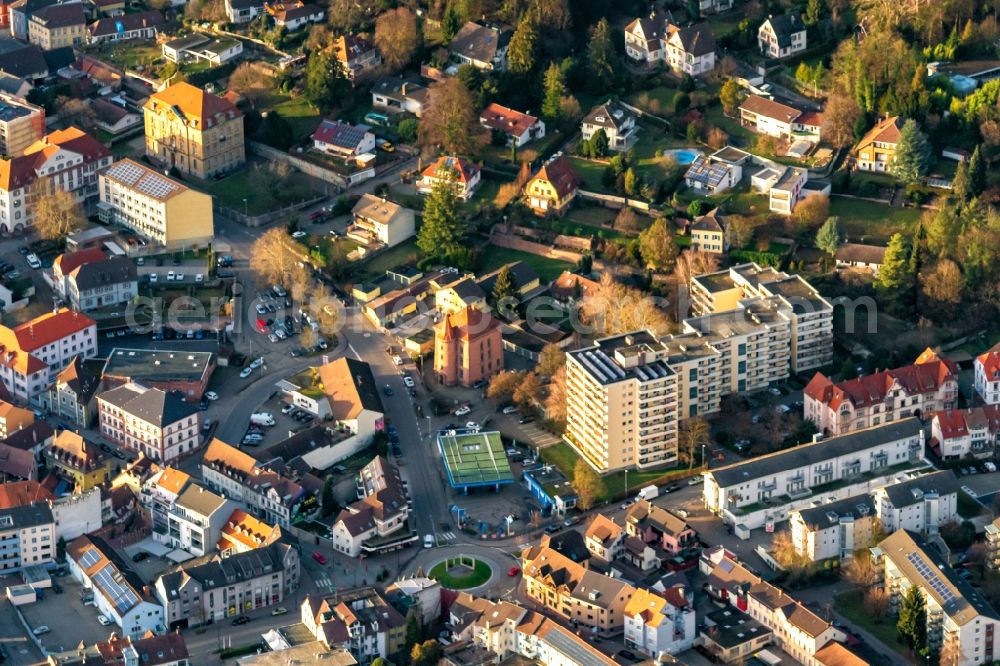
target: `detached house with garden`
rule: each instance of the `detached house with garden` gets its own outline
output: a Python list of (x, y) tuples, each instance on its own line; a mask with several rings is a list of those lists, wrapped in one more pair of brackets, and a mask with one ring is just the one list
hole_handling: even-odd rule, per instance
[(582, 141), (588, 141), (599, 132), (603, 130), (608, 140), (608, 149), (620, 152), (626, 151), (634, 145), (637, 139), (636, 115), (620, 103), (610, 100), (591, 110), (584, 118), (581, 125)]

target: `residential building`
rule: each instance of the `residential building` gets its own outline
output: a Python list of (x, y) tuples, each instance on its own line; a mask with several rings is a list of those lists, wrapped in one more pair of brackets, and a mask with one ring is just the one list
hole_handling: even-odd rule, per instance
[(120, 627), (123, 636), (138, 639), (150, 632), (161, 633), (165, 630), (163, 609), (139, 576), (105, 540), (95, 535), (82, 535), (66, 546), (66, 558), (70, 574), (84, 587), (93, 590), (96, 610)]
[(201, 421), (198, 404), (184, 400), (179, 394), (132, 382), (101, 392), (97, 397), (101, 433), (109, 439), (129, 449), (142, 452), (151, 459), (158, 462), (167, 463), (192, 452), (200, 445)]
[(870, 546), (876, 517), (876, 508), (870, 495), (865, 494), (846, 498), (830, 503), (793, 510), (789, 514), (789, 528), (792, 541), (797, 553), (812, 562), (830, 559), (849, 560), (855, 551)]
[(617, 634), (624, 630), (626, 607), (637, 592), (636, 588), (621, 580), (609, 577), (590, 569), (549, 547), (533, 546), (523, 550), (521, 554), (522, 571), (526, 596), (550, 612), (567, 620), (574, 620), (579, 627), (603, 635)]
[(669, 17), (654, 13), (647, 17), (641, 17), (634, 20), (625, 27), (625, 37), (626, 55), (645, 64), (653, 64), (659, 61), (665, 62), (674, 73), (695, 76), (707, 73), (714, 69), (716, 44), (710, 26), (705, 22), (682, 28), (670, 22)]
[(545, 122), (534, 116), (511, 109), (493, 102), (486, 106), (480, 113), (479, 121), (482, 126), (506, 136), (507, 144), (518, 148), (534, 140), (543, 138), (545, 134)]
[(227, 38), (213, 39), (204, 34), (196, 33), (162, 43), (161, 48), (162, 55), (169, 61), (180, 64), (191, 62), (203, 62), (210, 66), (220, 66), (240, 56), (243, 52), (243, 45), (240, 40)]
[(270, 525), (249, 514), (242, 509), (236, 508), (220, 530), (220, 538), (215, 547), (220, 553), (226, 554), (241, 553), (267, 546), (279, 540), (283, 536), (280, 526)]
[(22, 480), (35, 480), (37, 476), (37, 465), (33, 452), (20, 449), (5, 443), (0, 443), (0, 484), (6, 485)]
[(104, 666), (184, 666), (189, 666), (189, 655), (184, 636), (178, 632), (171, 632), (158, 636), (148, 630), (141, 638), (134, 639), (128, 635), (120, 638), (115, 633), (106, 641), (95, 644), (95, 648)]
[(657, 506), (647, 500), (639, 500), (630, 506), (625, 515), (625, 531), (628, 536), (637, 538), (672, 557), (690, 555), (699, 545), (697, 533), (684, 519), (672, 512)]
[(856, 156), (856, 167), (861, 170), (876, 172), (886, 172), (890, 171), (895, 161), (895, 155), (903, 123), (903, 119), (898, 116), (889, 116), (881, 119), (864, 135), (855, 148)]
[(62, 430), (56, 437), (50, 446), (44, 449), (44, 457), (48, 467), (58, 475), (71, 483), (78, 494), (98, 486), (109, 480), (113, 460), (101, 451), (97, 444), (87, 442), (78, 433), (68, 430)]
[(33, 502), (7, 508), (0, 508), (0, 572), (4, 575), (18, 572), (24, 567), (50, 564), (55, 561), (56, 551), (55, 520), (47, 502)]
[(225, 0), (224, 5), (227, 18), (230, 23), (241, 24), (245, 24), (264, 14), (264, 0)]
[(768, 58), (783, 59), (805, 50), (807, 46), (807, 32), (806, 27), (797, 14), (792, 13), (776, 16), (771, 16), (761, 24), (758, 30), (758, 46), (761, 53)]
[(385, 599), (397, 609), (408, 609), (418, 614), (422, 622), (426, 623), (436, 621), (442, 618), (442, 600), (441, 595), (443, 588), (439, 581), (423, 576), (409, 576), (399, 579), (385, 587)]
[(977, 398), (987, 405), (995, 405), (1000, 404), (1000, 345), (995, 345), (991, 349), (975, 358), (973, 366), (974, 372), (974, 386)]
[(372, 194), (363, 194), (352, 210), (353, 220), (347, 231), (349, 236), (356, 236), (367, 243), (380, 243), (388, 247), (394, 247), (415, 235), (415, 214), (412, 210)]
[(421, 177), (417, 185), (417, 190), (422, 194), (429, 194), (439, 182), (446, 181), (452, 184), (457, 197), (464, 201), (469, 201), (481, 182), (481, 170), (479, 166), (461, 157), (441, 156), (429, 165), (421, 172)]
[(313, 143), (313, 149), (331, 156), (346, 159), (355, 158), (365, 154), (374, 153), (376, 145), (374, 133), (369, 126), (361, 124), (354, 125), (336, 120), (324, 119), (311, 136)]
[(0, 160), (0, 233), (20, 232), (33, 223), (35, 204), (38, 199), (56, 191), (70, 192), (76, 201), (88, 208), (92, 199), (97, 197), (97, 171), (111, 164), (113, 157), (106, 147), (75, 126), (64, 130), (55, 131), (28, 146), (20, 156)]
[(515, 285), (514, 298), (524, 299), (543, 290), (543, 286), (539, 276), (530, 265), (521, 260), (507, 263), (494, 270), (484, 274), (480, 274), (475, 280), (484, 294), (492, 294), (498, 277), (502, 271), (506, 270), (510, 275)]
[(740, 185), (743, 175), (743, 167), (749, 163), (752, 157), (750, 154), (730, 146), (727, 146), (708, 156), (698, 154), (685, 173), (685, 182), (687, 186), (707, 196), (719, 194), (729, 189)]
[(662, 594), (644, 589), (636, 589), (624, 608), (624, 641), (626, 648), (631, 648), (646, 656), (657, 658), (663, 654), (678, 654), (692, 648), (697, 634), (693, 592), (686, 584), (666, 588)]
[(406, 638), (406, 619), (382, 597), (372, 586), (339, 591), (331, 597), (307, 595), (300, 608), (301, 622), (316, 638), (329, 649), (339, 648), (347, 651), (360, 663), (367, 664), (379, 657), (385, 659), (405, 648)]
[(232, 102), (184, 82), (180, 82), (150, 96), (144, 107), (146, 144), (146, 155), (183, 173), (205, 179), (230, 172), (242, 166), (245, 162), (243, 116)]
[(924, 460), (924, 434), (919, 418), (906, 419), (814, 442), (711, 470), (704, 476), (704, 495), (707, 508), (718, 515), (731, 514), (744, 507), (770, 501), (786, 494), (792, 499), (807, 498), (822, 492), (823, 486), (844, 480), (861, 479), (862, 475), (881, 476), (888, 474), (891, 466)]
[(44, 7), (32, 12), (28, 20), (28, 39), (30, 43), (35, 44), (47, 51), (65, 47), (75, 47), (82, 46), (86, 40), (86, 20), (82, 2), (71, 2), (64, 4), (54, 4)]
[(283, 528), (289, 528), (293, 519), (297, 518), (303, 503), (315, 494), (292, 478), (260, 465), (253, 457), (217, 439), (213, 439), (205, 450), (201, 466), (202, 479), (211, 488), (233, 500), (243, 503), (248, 511), (270, 524), (276, 524)]
[(202, 399), (216, 366), (215, 354), (211, 352), (120, 348), (116, 347), (109, 353), (101, 374), (105, 389), (132, 382), (169, 393), (180, 394), (189, 402), (197, 402)]
[(40, 458), (44, 449), (52, 443), (55, 433), (53, 427), (43, 420), (39, 419), (28, 426), (11, 434), (6, 438), (5, 443), (17, 449), (30, 452), (36, 459)]
[(469, 307), (473, 307), (485, 313), (492, 311), (487, 301), (487, 293), (475, 278), (471, 274), (462, 275), (447, 273), (433, 281), (437, 289), (434, 294), (434, 306), (437, 311), (447, 315), (459, 312)]
[(785, 215), (791, 215), (800, 199), (804, 198), (803, 191), (808, 179), (808, 169), (796, 167), (787, 167), (781, 177), (769, 189), (769, 211)]
[(997, 452), (998, 436), (1000, 436), (1000, 405), (985, 405), (964, 410), (950, 409), (934, 413), (931, 424), (931, 437), (930, 446), (938, 456), (947, 461), (954, 461), (971, 457), (981, 459), (993, 458)]
[(17, 11), (17, 5), (25, 6), (32, 3), (25, 0), (17, 0), (16, 5), (9, 8), (12, 19), (18, 16), (23, 23), (24, 33), (16, 36), (19, 41), (5, 39), (4, 48), (0, 49), (0, 70), (8, 75), (24, 79), (33, 85), (41, 84), (49, 75), (49, 66), (44, 56), (44, 51), (37, 45), (24, 43), (27, 39), (27, 20), (23, 14)]
[[(191, 477), (186, 473), (172, 467), (161, 468), (154, 463), (150, 462), (149, 468), (152, 472), (148, 477), (135, 481), (140, 487), (139, 495), (141, 505), (151, 514), (153, 537), (156, 542), (169, 543), (170, 515), (179, 496), (191, 483)], [(143, 455), (139, 460), (148, 461)]]
[(87, 26), (87, 43), (96, 44), (140, 39), (145, 40), (155, 40), (159, 29), (164, 23), (162, 12), (156, 10), (149, 10), (105, 18), (101, 18)]
[(33, 411), (25, 408), (18, 407), (11, 403), (4, 400), (0, 400), (0, 439), (6, 439), (16, 432), (32, 425), (35, 421), (35, 415)]
[(459, 29), (447, 46), (448, 52), (453, 60), (460, 65), (467, 64), (481, 70), (494, 71), (504, 71), (507, 67), (507, 54), (513, 31), (507, 26), (496, 25), (470, 21)]
[(132, 130), (141, 127), (143, 122), (142, 114), (133, 113), (118, 104), (99, 98), (90, 101), (90, 107), (94, 112), (96, 119), (97, 127), (116, 138), (131, 134)]
[(898, 530), (871, 549), (872, 560), (881, 574), (881, 583), (890, 598), (890, 608), (896, 610), (910, 587), (918, 587), (925, 601), (927, 646), (933, 651), (948, 651), (960, 655), (955, 663), (962, 666), (993, 662), (1000, 649), (1000, 617), (981, 594), (955, 572), (933, 547), (929, 547), (919, 535), (905, 530)]
[(74, 311), (90, 312), (104, 308), (129, 303), (138, 296), (138, 283), (136, 267), (133, 261), (125, 255), (106, 256), (101, 250), (95, 248), (61, 255), (53, 262), (53, 289)]
[[(314, 4), (306, 4), (298, 0), (292, 0), (285, 2), (266, 2), (264, 8), (273, 21), (276, 27), (292, 32), (311, 24), (322, 22), (325, 17), (325, 10)], [(345, 73), (350, 77), (352, 73), (350, 69), (345, 69)]]
[(703, 646), (719, 663), (730, 665), (743, 663), (747, 654), (755, 654), (773, 642), (773, 632), (739, 610), (727, 607), (705, 614), (704, 627), (700, 631), (699, 636)]
[(571, 482), (555, 466), (544, 466), (540, 469), (522, 471), (522, 479), (531, 495), (538, 500), (540, 507), (540, 513), (563, 517), (578, 504), (579, 497)]
[(732, 9), (734, 4), (734, 0), (699, 0), (699, 7), (700, 15), (702, 16), (719, 13)]
[[(791, 345), (781, 344), (781, 340), (772, 340), (762, 358), (746, 358), (747, 366), (759, 365), (757, 371), (750, 373), (743, 385), (748, 386), (757, 384), (755, 374), (759, 377), (776, 372), (776, 379), (787, 375), (786, 363), (794, 374), (829, 364), (832, 359), (833, 332), (832, 327), (833, 306), (800, 277), (747, 262), (725, 270), (692, 278), (689, 287), (692, 311), (697, 317), (686, 323), (685, 329), (726, 337), (732, 326), (741, 320), (748, 320), (747, 324), (763, 333), (758, 327), (768, 323), (769, 327), (782, 328), (787, 321)], [(743, 372), (736, 362), (739, 372), (732, 375), (732, 390), (742, 391), (739, 374)], [(743, 351), (737, 346), (733, 351), (742, 356)], [(753, 339), (739, 342), (753, 343)]]
[(503, 346), (499, 320), (475, 307), (468, 306), (461, 310), (445, 314), (441, 321), (434, 326), (434, 370), (440, 382), (446, 385), (460, 385), (468, 387), (481, 381), (488, 380), (503, 370)]
[(663, 359), (667, 350), (665, 345), (648, 332), (635, 332), (597, 340), (593, 346), (569, 352), (566, 357), (567, 381), (567, 427), (564, 438), (588, 464), (601, 473), (636, 467), (643, 468), (662, 466), (676, 461), (678, 440), (677, 374)]
[(524, 191), (529, 208), (537, 215), (542, 216), (553, 215), (560, 217), (566, 212), (576, 195), (579, 188), (579, 181), (568, 159), (563, 156), (559, 156), (543, 165), (539, 171), (532, 177), (524, 187)]
[(1000, 568), (1000, 516), (985, 526), (985, 541), (987, 550), (986, 565), (989, 570), (995, 572)]
[(958, 365), (928, 348), (910, 365), (887, 370), (837, 383), (818, 372), (804, 389), (804, 417), (812, 421), (820, 432), (839, 434), (915, 416), (927, 415), (956, 408), (958, 396)]
[(74, 357), (57, 375), (53, 383), (37, 398), (41, 407), (65, 422), (86, 428), (95, 420), (97, 413), (96, 393), (101, 382), (101, 375), (87, 370), (80, 355)]
[[(208, 244), (215, 236), (211, 196), (189, 188), (184, 184), (132, 159), (124, 159), (104, 170), (100, 175), (98, 212), (102, 221), (121, 225), (158, 244), (170, 249), (180, 249)], [(192, 143), (191, 148), (199, 155), (213, 154), (222, 149), (209, 147), (205, 149)], [(216, 164), (223, 158), (211, 158), (204, 162), (196, 161), (196, 165)], [(210, 127), (203, 137), (214, 136)]]
[(886, 533), (891, 533), (897, 530), (908, 530), (919, 533), (936, 534), (940, 525), (959, 518), (957, 504), (958, 480), (950, 469), (920, 475), (910, 479), (875, 489), (872, 494), (877, 515)]
[(401, 77), (384, 77), (374, 84), (371, 92), (373, 108), (393, 112), (402, 112), (411, 113), (419, 118), (428, 104), (428, 89), (420, 80), (405, 79)]
[(728, 236), (725, 217), (720, 214), (717, 208), (705, 215), (697, 217), (693, 220), (689, 227), (691, 246), (694, 250), (717, 254), (722, 254), (728, 251), (729, 247)]
[(791, 140), (804, 140), (815, 143), (820, 139), (822, 120), (821, 116), (814, 112), (806, 112), (776, 101), (756, 95), (750, 95), (739, 106), (741, 124), (760, 134)]
[(253, 610), (282, 605), (294, 596), (300, 582), (300, 564), (297, 548), (279, 541), (266, 547), (224, 557), (219, 552), (182, 563), (173, 570), (158, 577), (155, 583), (155, 594), (163, 608), (165, 625), (169, 631), (219, 621)]
[(592, 558), (599, 560), (606, 564), (613, 562), (621, 556), (623, 544), (627, 535), (624, 528), (611, 519), (601, 514), (595, 514), (587, 525), (584, 535), (586, 547)]
[(154, 539), (175, 549), (179, 548), (197, 556), (213, 552), (221, 538), (222, 531), (232, 513), (238, 506), (235, 502), (194, 483), (190, 483), (178, 495), (168, 513), (168, 528), (166, 534), (154, 533)]
[(381, 52), (366, 37), (359, 35), (342, 35), (335, 38), (332, 45), (335, 57), (341, 64), (346, 77), (355, 84), (375, 74), (382, 63)]
[(45, 131), (45, 113), (44, 109), (17, 97), (6, 93), (0, 93), (0, 156), (7, 158), (20, 155), (32, 144), (42, 139)]
[(843, 243), (837, 249), (835, 256), (837, 268), (856, 268), (869, 271), (876, 276), (884, 261), (886, 247), (855, 243)]
[(375, 433), (384, 428), (384, 409), (370, 364), (343, 356), (316, 368), (309, 369), (306, 374), (318, 377), (320, 386), (305, 383), (303, 375), (297, 375), (286, 381), (283, 387), (294, 405), (324, 420), (329, 420), (357, 435), (367, 443)]
[(415, 541), (419, 538), (406, 527), (409, 510), (406, 491), (397, 468), (389, 464), (384, 456), (378, 456), (360, 470), (357, 479), (357, 500), (342, 510), (334, 522), (331, 533), (331, 540), (334, 549), (353, 557), (376, 554), (383, 550), (394, 549)]
[(604, 132), (608, 141), (608, 149), (617, 152), (624, 152), (631, 148), (637, 140), (636, 116), (633, 112), (620, 103), (613, 100), (608, 101), (593, 108), (583, 119), (581, 123), (582, 141), (588, 141), (600, 131)]

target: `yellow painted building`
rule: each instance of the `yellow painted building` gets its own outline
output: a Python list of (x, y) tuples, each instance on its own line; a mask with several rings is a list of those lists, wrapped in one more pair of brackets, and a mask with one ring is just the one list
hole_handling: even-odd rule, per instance
[(576, 195), (579, 188), (579, 182), (568, 160), (561, 156), (546, 164), (527, 183), (524, 190), (528, 205), (537, 216), (554, 215), (559, 216), (563, 215)]
[(150, 96), (144, 108), (146, 146), (146, 155), (182, 172), (203, 178), (230, 172), (245, 164), (244, 130), (242, 113), (229, 101), (182, 81)]
[(48, 50), (65, 47), (74, 47), (83, 45), (86, 38), (86, 21), (82, 3), (69, 3), (67, 4), (56, 4), (34, 11), (28, 21), (28, 38), (30, 42), (37, 45), (44, 50)]
[(75, 492), (79, 494), (97, 486), (109, 479), (113, 461), (101, 451), (97, 444), (87, 442), (78, 434), (69, 430), (63, 430), (55, 439), (51, 446), (43, 451), (47, 466), (61, 476), (75, 483)]
[(157, 243), (172, 249), (206, 244), (212, 240), (214, 233), (212, 201), (209, 195), (191, 189), (182, 183), (167, 177), (132, 159), (127, 159), (114, 163), (99, 175), (100, 202), (98, 208), (101, 221), (120, 224)]
[(897, 116), (881, 119), (861, 140), (856, 147), (857, 157), (857, 168), (861, 170), (879, 172), (886, 172), (890, 170), (895, 161), (896, 150), (902, 126), (902, 120)]

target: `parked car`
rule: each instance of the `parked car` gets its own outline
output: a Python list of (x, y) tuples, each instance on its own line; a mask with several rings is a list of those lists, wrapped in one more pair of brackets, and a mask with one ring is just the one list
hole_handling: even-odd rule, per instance
[(513, 577), (517, 576), (520, 572), (520, 567), (518, 566), (511, 566), (507, 573), (509, 577)]
[(99, 623), (103, 626), (110, 626), (114, 622), (103, 615), (98, 615), (97, 619)]
[(132, 556), (132, 561), (136, 563), (141, 562), (149, 558), (149, 553), (145, 551), (140, 551)]
[(434, 535), (430, 534), (425, 534), (423, 541), (423, 547), (426, 549), (432, 548), (435, 546), (435, 542)]
[(242, 615), (233, 619), (231, 623), (232, 625), (237, 626), (243, 625), (248, 623), (252, 620), (248, 616)]
[(517, 406), (512, 405), (508, 405), (501, 410), (504, 415), (510, 415), (514, 414), (518, 412)]
[(313, 559), (321, 565), (325, 565), (327, 562), (327, 558), (319, 551), (315, 551), (312, 555)]
[(26, 260), (29, 266), (33, 269), (39, 269), (43, 266), (38, 256), (33, 253), (31, 253), (26, 256)]
[(207, 391), (204, 395), (207, 399), (211, 401), (215, 401), (219, 399), (219, 397), (217, 393), (213, 391)]
[(462, 405), (454, 410), (453, 414), (456, 416), (464, 416), (472, 412), (471, 408), (467, 405)]
[(250, 376), (254, 369), (248, 366), (242, 370), (239, 377), (244, 379)]
[(408, 376), (404, 376), (403, 381), (404, 385), (408, 388), (414, 388), (415, 384), (415, 383), (412, 377)]
[(41, 625), (36, 627), (32, 630), (33, 635), (40, 636), (48, 633), (51, 631), (49, 627), (45, 625)]
[(287, 614), (288, 610), (284, 607), (279, 607), (277, 608), (272, 610), (271, 615), (273, 616), (277, 616), (285, 614)]

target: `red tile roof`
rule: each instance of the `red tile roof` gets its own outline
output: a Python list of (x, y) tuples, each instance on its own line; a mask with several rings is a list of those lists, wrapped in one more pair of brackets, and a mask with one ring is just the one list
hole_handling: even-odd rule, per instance
[(977, 357), (975, 362), (982, 366), (986, 380), (1000, 380), (1000, 350), (999, 345), (995, 347)]
[(803, 113), (799, 110), (791, 107), (760, 96), (750, 95), (740, 106), (740, 110), (745, 110), (754, 114), (788, 123), (792, 122), (799, 118)]
[(17, 482), (8, 482), (0, 485), (0, 509), (6, 509), (18, 507), (34, 503), (56, 499), (54, 495), (37, 481), (28, 480)]
[(579, 182), (569, 160), (561, 156), (549, 162), (542, 167), (532, 180), (538, 179), (549, 182), (555, 189), (560, 199), (567, 196), (579, 188)]
[(56, 311), (44, 314), (20, 325), (13, 329), (0, 330), (0, 342), (5, 342), (3, 346), (9, 348), (5, 341), (7, 331), (12, 332), (21, 351), (31, 352), (46, 346), (61, 339), (96, 325), (95, 321), (85, 315), (65, 308)]
[(44, 163), (63, 149), (81, 154), (86, 162), (95, 162), (110, 155), (108, 148), (75, 126), (67, 129), (55, 131), (30, 145), (26, 149), (23, 155), (9, 159), (0, 159), (0, 188), (8, 191), (15, 190), (30, 184), (38, 177), (38, 172)]
[(968, 436), (970, 429), (986, 426), (992, 434), (1000, 431), (1000, 405), (986, 405), (964, 410), (944, 410), (935, 413), (933, 417), (938, 423), (942, 438), (946, 440)]
[(54, 268), (58, 268), (63, 275), (68, 275), (78, 267), (90, 263), (102, 261), (108, 257), (101, 248), (96, 247), (60, 255), (54, 261)]
[(902, 121), (900, 117), (896, 116), (892, 116), (881, 120), (870, 130), (864, 136), (859, 142), (856, 149), (859, 150), (874, 142), (891, 144), (895, 145), (899, 140)]
[(501, 131), (511, 136), (520, 137), (538, 122), (538, 118), (503, 106), (496, 103), (490, 103), (480, 114), (480, 122), (487, 127)]

